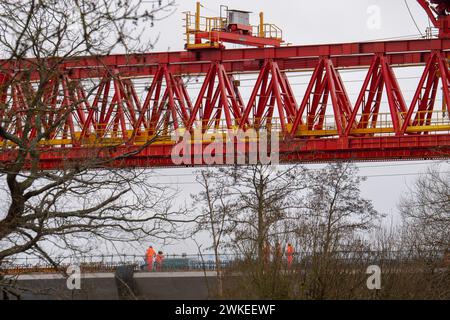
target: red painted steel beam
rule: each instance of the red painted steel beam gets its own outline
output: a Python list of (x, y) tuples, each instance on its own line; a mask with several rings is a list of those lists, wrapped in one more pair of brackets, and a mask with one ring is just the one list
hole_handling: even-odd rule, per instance
[(426, 0), (417, 0), (417, 1), (422, 7), (426, 12), (431, 22), (433, 23), (434, 27), (438, 28), (439, 26), (438, 21), (436, 15), (436, 13), (432, 10), (430, 6), (430, 2)]
[[(446, 159), (450, 158), (450, 134), (442, 134), (440, 135), (419, 135), (376, 137), (350, 137), (346, 139), (335, 138), (331, 139), (287, 139), (280, 142), (280, 164), (295, 163), (350, 161), (381, 161)], [(55, 148), (41, 154), (40, 167), (45, 170), (55, 170), (75, 166), (94, 159), (105, 160), (131, 152), (139, 150), (137, 146), (122, 146), (114, 149), (75, 148)], [(200, 153), (192, 155), (191, 165), (175, 165), (171, 160), (172, 145), (149, 145), (136, 154), (120, 160), (112, 161), (101, 167), (105, 168), (140, 167), (146, 168), (159, 167), (205, 166), (206, 164)], [(0, 154), (0, 164), (6, 165), (14, 160), (16, 151), (11, 150)], [(208, 144), (203, 144), (201, 150), (205, 149)], [(227, 146), (225, 144), (223, 148), (225, 155)]]
[[(264, 57), (247, 60), (227, 61), (221, 63), (227, 72), (240, 73), (258, 73), (264, 63)], [(168, 65), (168, 71), (175, 75), (190, 75), (207, 74), (211, 61), (199, 61), (201, 62), (177, 63), (172, 63)], [(430, 52), (417, 52), (415, 53), (394, 53), (386, 55), (392, 66), (417, 65), (422, 65), (426, 63), (430, 55)], [(359, 55), (349, 56), (336, 56), (330, 58), (336, 69), (349, 68), (364, 68), (370, 66), (374, 55)], [(276, 59), (281, 71), (311, 70), (316, 67), (319, 57), (313, 57), (297, 58), (284, 58)], [(140, 77), (153, 76), (157, 71), (160, 66), (156, 65), (138, 65), (133, 66), (123, 65), (116, 68), (120, 73), (132, 77)], [(102, 73), (103, 68), (94, 68), (67, 69), (69, 76), (74, 79), (87, 78), (95, 78)], [(450, 58), (450, 52), (445, 54)], [(33, 80), (38, 80), (34, 76)]]
[(450, 2), (447, 0), (416, 0), (422, 7), (426, 12), (430, 20), (434, 27), (439, 29), (439, 38), (450, 38), (450, 17), (448, 14), (450, 11)]
[(322, 58), (314, 71), (299, 109), (293, 124), (291, 134), (295, 134), (299, 128), (306, 110), (309, 109), (307, 113), (307, 124), (308, 130), (323, 130), (324, 122), (328, 100), (331, 100), (331, 104), (333, 108), (333, 112), (335, 119), (335, 124), (339, 135), (343, 136), (345, 126), (349, 119), (352, 113), (352, 107), (343, 82), (331, 61), (327, 58)]
[(269, 128), (273, 125), (272, 120), (276, 105), (282, 131), (285, 134), (289, 132), (287, 125), (292, 123), (295, 118), (297, 110), (297, 104), (294, 93), (285, 74), (282, 74), (277, 63), (268, 58), (261, 69), (247, 105), (243, 113), (243, 117), (240, 123), (240, 129), (245, 129), (249, 122), (249, 118), (253, 119), (253, 127), (257, 129), (262, 127)]
[(423, 73), (418, 85), (410, 107), (407, 113), (400, 133), (404, 134), (407, 130), (408, 126), (410, 126), (413, 114), (415, 113), (414, 121), (412, 121), (412, 125), (417, 126), (430, 125), (432, 121), (433, 113), (435, 110), (436, 97), (439, 91), (442, 95), (443, 101), (442, 112), (449, 114), (450, 112), (450, 77), (449, 64), (446, 58), (439, 52), (434, 52), (426, 65)]
[(223, 115), (225, 116), (226, 126), (228, 129), (232, 129), (234, 124), (242, 118), (241, 111), (243, 108), (242, 99), (235, 93), (239, 91), (233, 84), (230, 77), (227, 74), (222, 64), (216, 62), (211, 64), (194, 106), (189, 120), (186, 126), (187, 130), (191, 131), (195, 122), (201, 120), (202, 133), (207, 130), (220, 127), (220, 121)]
[[(71, 79), (84, 78), (90, 78), (102, 76), (105, 69), (116, 69), (122, 74), (132, 77), (154, 75), (161, 64), (167, 64), (169, 72), (175, 75), (207, 73), (211, 62), (216, 61), (221, 62), (228, 72), (252, 72), (259, 71), (265, 59), (272, 59), (276, 60), (281, 71), (292, 70), (314, 69), (317, 64), (317, 59), (322, 56), (330, 56), (335, 68), (366, 67), (370, 65), (374, 54), (383, 53), (388, 57), (391, 65), (425, 64), (429, 56), (431, 50), (450, 51), (450, 39), (422, 39), (414, 40), (333, 44), (298, 46), (293, 46), (274, 48), (253, 48), (226, 50), (212, 50), (151, 53), (127, 55), (114, 55), (94, 57), (83, 57), (75, 58), (58, 66), (63, 70), (67, 70)], [(0, 59), (0, 70), (11, 70), (18, 71), (33, 68), (28, 61), (14, 62)], [(32, 79), (37, 80), (39, 75), (33, 72)]]

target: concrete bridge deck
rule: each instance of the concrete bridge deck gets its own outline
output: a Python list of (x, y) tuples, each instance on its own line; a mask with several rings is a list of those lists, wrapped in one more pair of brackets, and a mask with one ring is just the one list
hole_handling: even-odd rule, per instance
[(14, 281), (21, 299), (28, 300), (36, 300), (87, 299), (91, 300), (100, 299), (117, 300), (122, 299), (181, 300), (203, 300), (213, 298), (211, 294), (215, 287), (215, 271), (188, 271), (186, 272), (137, 272), (132, 275), (132, 281), (126, 280), (126, 286), (122, 285), (122, 281), (117, 279), (117, 274), (111, 272), (85, 273), (81, 275), (81, 290), (68, 290), (66, 277), (62, 274), (26, 274), (5, 277)]

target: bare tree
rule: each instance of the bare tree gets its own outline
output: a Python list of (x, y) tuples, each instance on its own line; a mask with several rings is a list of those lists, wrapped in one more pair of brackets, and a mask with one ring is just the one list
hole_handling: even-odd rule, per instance
[[(336, 163), (317, 169), (307, 170), (289, 167), (276, 169), (265, 166), (226, 168), (209, 171), (199, 178), (203, 187), (202, 197), (194, 198), (202, 203), (203, 218), (209, 218), (211, 213), (225, 225), (230, 237), (222, 243), (222, 247), (230, 245), (240, 253), (244, 253), (246, 258), (239, 260), (228, 269), (222, 270), (225, 280), (224, 296), (232, 298), (271, 299), (376, 299), (429, 298), (448, 299), (448, 266), (443, 264), (441, 247), (431, 245), (442, 244), (440, 240), (424, 246), (422, 228), (413, 228), (407, 224), (386, 228), (381, 225), (382, 215), (373, 208), (372, 202), (361, 195), (361, 183), (365, 179), (359, 176), (357, 166), (347, 163)], [(274, 242), (290, 241), (295, 245), (297, 258), (291, 269), (287, 270), (275, 262), (266, 265), (264, 248), (262, 253), (258, 252), (258, 242), (260, 238)], [(446, 195), (437, 191), (444, 190), (447, 180), (441, 173), (439, 178), (432, 175), (425, 176), (431, 185), (425, 184), (424, 188), (432, 194), (426, 195), (417, 188), (417, 192), (423, 204), (436, 204), (438, 209), (429, 210), (425, 220), (411, 220), (416, 224), (431, 224), (434, 220), (427, 220), (429, 214), (448, 212), (439, 210)], [(378, 265), (382, 270), (382, 290), (368, 290), (366, 268), (371, 265)], [(408, 210), (408, 219), (417, 218), (422, 211)], [(205, 219), (203, 225), (211, 230), (211, 220)], [(442, 222), (442, 216), (434, 215), (435, 223)], [(411, 199), (404, 204), (412, 205)], [(442, 230), (439, 224), (436, 230)], [(415, 209), (422, 207), (415, 205)]]
[(266, 165), (242, 166), (241, 167), (223, 168), (219, 170), (230, 192), (229, 196), (233, 198), (233, 205), (236, 213), (232, 218), (233, 242), (237, 249), (254, 257), (256, 256), (262, 266), (264, 258), (264, 247), (268, 240), (276, 241), (279, 234), (286, 231), (279, 228), (286, 221), (298, 218), (299, 209), (301, 205), (301, 191), (305, 189), (304, 168), (296, 166), (276, 168)]
[(216, 175), (214, 170), (202, 170), (197, 173), (196, 180), (203, 189), (199, 194), (192, 195), (193, 201), (193, 205), (196, 211), (196, 223), (194, 231), (194, 236), (200, 232), (205, 231), (211, 236), (212, 243), (211, 247), (214, 252), (217, 277), (217, 293), (218, 297), (223, 297), (223, 279), (222, 266), (221, 251), (224, 247), (225, 238), (229, 233), (230, 224), (231, 218), (235, 209), (231, 201), (229, 188), (221, 177)]
[(298, 235), (303, 250), (309, 252), (312, 266), (308, 286), (312, 297), (322, 299), (326, 297), (326, 292), (336, 273), (331, 271), (332, 265), (340, 255), (353, 251), (360, 246), (360, 240), (363, 235), (362, 232), (367, 231), (376, 226), (378, 220), (382, 215), (375, 210), (370, 200), (365, 199), (361, 196), (360, 185), (363, 178), (358, 175), (358, 170), (353, 164), (345, 163), (328, 164), (325, 168), (314, 171), (309, 171), (308, 178), (309, 187), (305, 199), (305, 210)]
[[(282, 227), (288, 221), (297, 219), (301, 202), (301, 192), (305, 189), (304, 170), (300, 167), (282, 167), (277, 170), (273, 167), (264, 165), (226, 167), (199, 173), (198, 180), (203, 188), (202, 192), (195, 197), (195, 204), (203, 203), (200, 219), (200, 226), (208, 230), (212, 237), (214, 249), (217, 257), (219, 248), (230, 248), (241, 261), (237, 263), (238, 271), (244, 274), (239, 281), (244, 288), (241, 292), (251, 292), (250, 297), (259, 298), (278, 298), (285, 297), (286, 287), (289, 283), (282, 273), (281, 255), (283, 250), (280, 243), (277, 250), (273, 249), (274, 256), (273, 263), (269, 263), (266, 250), (267, 243), (272, 242), (275, 248), (275, 243), (287, 237), (288, 231)], [(221, 244), (222, 240), (229, 240)], [(232, 277), (231, 282), (237, 280)]]
[(368, 230), (376, 224), (381, 215), (374, 209), (371, 201), (361, 197), (360, 184), (365, 178), (358, 176), (358, 170), (353, 164), (347, 163), (328, 164), (325, 168), (315, 171), (310, 170), (308, 179), (309, 185), (308, 193), (305, 198), (306, 202), (305, 222), (314, 227), (318, 236), (312, 244), (312, 250), (321, 252), (325, 255), (332, 251), (336, 251), (344, 241), (352, 238), (357, 232)]
[(409, 194), (403, 197), (400, 202), (399, 208), (402, 215), (405, 226), (414, 236), (409, 239), (415, 242), (416, 249), (425, 251), (431, 249), (437, 249), (441, 252), (450, 250), (450, 174), (441, 172), (442, 170), (440, 166), (429, 167), (427, 172), (419, 177), (412, 188), (410, 188)]
[[(10, 161), (0, 163), (0, 173), (2, 192), (0, 210), (0, 262), (21, 253), (35, 254), (55, 265), (59, 262), (51, 255), (58, 249), (69, 249), (85, 252), (97, 247), (96, 239), (102, 239), (111, 243), (122, 242), (131, 244), (152, 237), (166, 238), (175, 230), (174, 225), (179, 219), (176, 211), (171, 210), (172, 193), (151, 183), (151, 173), (144, 170), (132, 169), (113, 169), (113, 163), (120, 166), (122, 160), (141, 151), (140, 149), (118, 154), (113, 152), (118, 146), (127, 145), (127, 140), (94, 147), (85, 161), (66, 162), (60, 170), (48, 171), (40, 165), (41, 154), (51, 153), (53, 149), (42, 143), (46, 140), (60, 139), (59, 152), (67, 147), (67, 131), (75, 138), (71, 116), (80, 105), (86, 103), (102, 82), (98, 79), (84, 85), (91, 90), (80, 95), (81, 80), (72, 81), (63, 66), (67, 61), (76, 64), (79, 57), (91, 55), (101, 63), (101, 55), (117, 52), (131, 53), (152, 48), (155, 39), (149, 39), (148, 30), (156, 20), (169, 13), (175, 1), (157, 1), (125, 0), (5, 0), (0, 2), (0, 73), (0, 152), (10, 155)], [(100, 79), (105, 72), (101, 67), (91, 75)], [(107, 160), (96, 157), (103, 152), (111, 152), (111, 157)], [(153, 137), (143, 147), (153, 142)], [(17, 109), (10, 109), (13, 102)], [(111, 79), (121, 75), (110, 75)]]

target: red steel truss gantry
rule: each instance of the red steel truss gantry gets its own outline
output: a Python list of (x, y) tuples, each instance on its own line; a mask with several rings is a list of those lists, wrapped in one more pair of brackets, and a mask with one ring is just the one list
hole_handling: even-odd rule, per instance
[[(280, 138), (280, 159), (281, 163), (335, 161), (340, 160), (355, 161), (450, 158), (450, 76), (449, 72), (450, 38), (413, 40), (224, 50), (206, 50), (76, 58), (58, 65), (59, 71), (53, 78), (46, 79), (40, 105), (45, 106), (45, 112), (30, 115), (29, 104), (41, 79), (39, 73), (33, 69), (33, 61), (0, 61), (0, 125), (10, 134), (30, 141), (38, 134), (32, 127), (38, 120), (49, 133), (40, 142), (40, 167), (44, 169), (56, 169), (91, 158), (115, 159), (108, 166), (141, 167), (174, 166), (171, 156), (175, 142), (169, 136), (175, 132), (192, 132), (199, 128), (206, 137), (191, 156), (193, 164), (205, 164), (200, 152), (211, 142), (212, 134), (250, 130), (275, 132)], [(422, 69), (412, 101), (408, 105), (396, 74), (396, 67), (410, 67), (417, 72)], [(351, 103), (345, 82), (339, 73), (344, 69), (368, 70), (355, 103)], [(5, 165), (14, 161), (18, 146), (13, 140), (0, 139), (0, 164)], [(243, 99), (243, 89), (236, 75), (258, 74), (247, 100)], [(289, 76), (300, 71), (311, 77), (305, 91), (293, 87)], [(200, 90), (190, 90), (192, 79), (200, 82)], [(144, 83), (145, 90), (138, 89), (137, 82)], [(384, 101), (388, 105), (385, 112), (380, 108)]]

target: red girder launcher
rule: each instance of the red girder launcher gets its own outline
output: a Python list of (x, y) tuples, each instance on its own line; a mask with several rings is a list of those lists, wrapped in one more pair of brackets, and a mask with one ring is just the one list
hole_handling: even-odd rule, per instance
[(275, 47), (281, 46), (282, 42), (282, 30), (273, 24), (264, 23), (264, 13), (260, 11), (259, 18), (259, 26), (252, 26), (250, 23), (250, 12), (248, 11), (230, 9), (226, 6), (220, 6), (220, 17), (205, 17), (201, 16), (201, 3), (197, 2), (195, 15), (190, 12), (185, 12), (186, 42), (185, 48), (188, 50), (212, 49), (225, 48), (223, 43), (233, 43), (247, 46), (262, 47), (270, 46)]
[[(11, 134), (28, 140), (36, 136), (36, 129), (27, 128), (26, 116), (35, 93), (33, 84), (42, 81), (45, 88), (41, 103), (47, 110), (32, 119), (51, 129), (48, 137), (39, 141), (42, 151), (39, 162), (40, 168), (52, 170), (93, 157), (109, 160), (118, 157), (111, 167), (143, 167), (176, 166), (170, 157), (175, 143), (171, 138), (173, 133), (200, 132), (205, 134), (200, 146), (207, 147), (215, 133), (225, 136), (230, 132), (255, 130), (259, 133), (274, 132), (280, 137), (280, 159), (281, 163), (415, 159), (450, 158), (450, 0), (417, 0), (427, 13), (439, 35), (417, 39), (291, 46), (282, 46), (282, 32), (276, 25), (264, 23), (264, 15), (260, 13), (258, 26), (251, 26), (249, 12), (221, 6), (220, 17), (202, 17), (200, 2), (195, 13), (186, 13), (186, 51), (81, 57), (66, 60), (57, 67), (62, 73), (49, 80), (42, 80), (39, 73), (33, 70), (33, 61), (0, 61), (0, 127)], [(406, 99), (397, 77), (395, 67), (423, 66), (410, 102)], [(345, 77), (341, 78), (341, 69), (367, 70), (361, 87), (356, 89), (354, 102), (347, 91)], [(0, 137), (0, 164), (14, 162), (17, 145)], [(293, 86), (291, 72), (308, 72), (305, 91)], [(240, 80), (255, 80), (248, 90), (249, 98), (242, 95)], [(200, 86), (198, 91), (190, 89), (186, 76), (196, 76)], [(246, 46), (231, 50), (224, 49), (227, 42)], [(98, 84), (93, 91), (84, 84), (89, 79)], [(203, 161), (199, 149), (194, 148), (192, 157)], [(253, 74), (255, 79), (239, 79), (240, 74)], [(145, 91), (138, 90), (139, 82), (144, 82)], [(120, 155), (134, 153), (123, 160)], [(24, 70), (29, 72), (29, 77), (22, 77)], [(51, 123), (60, 123), (54, 129)]]

